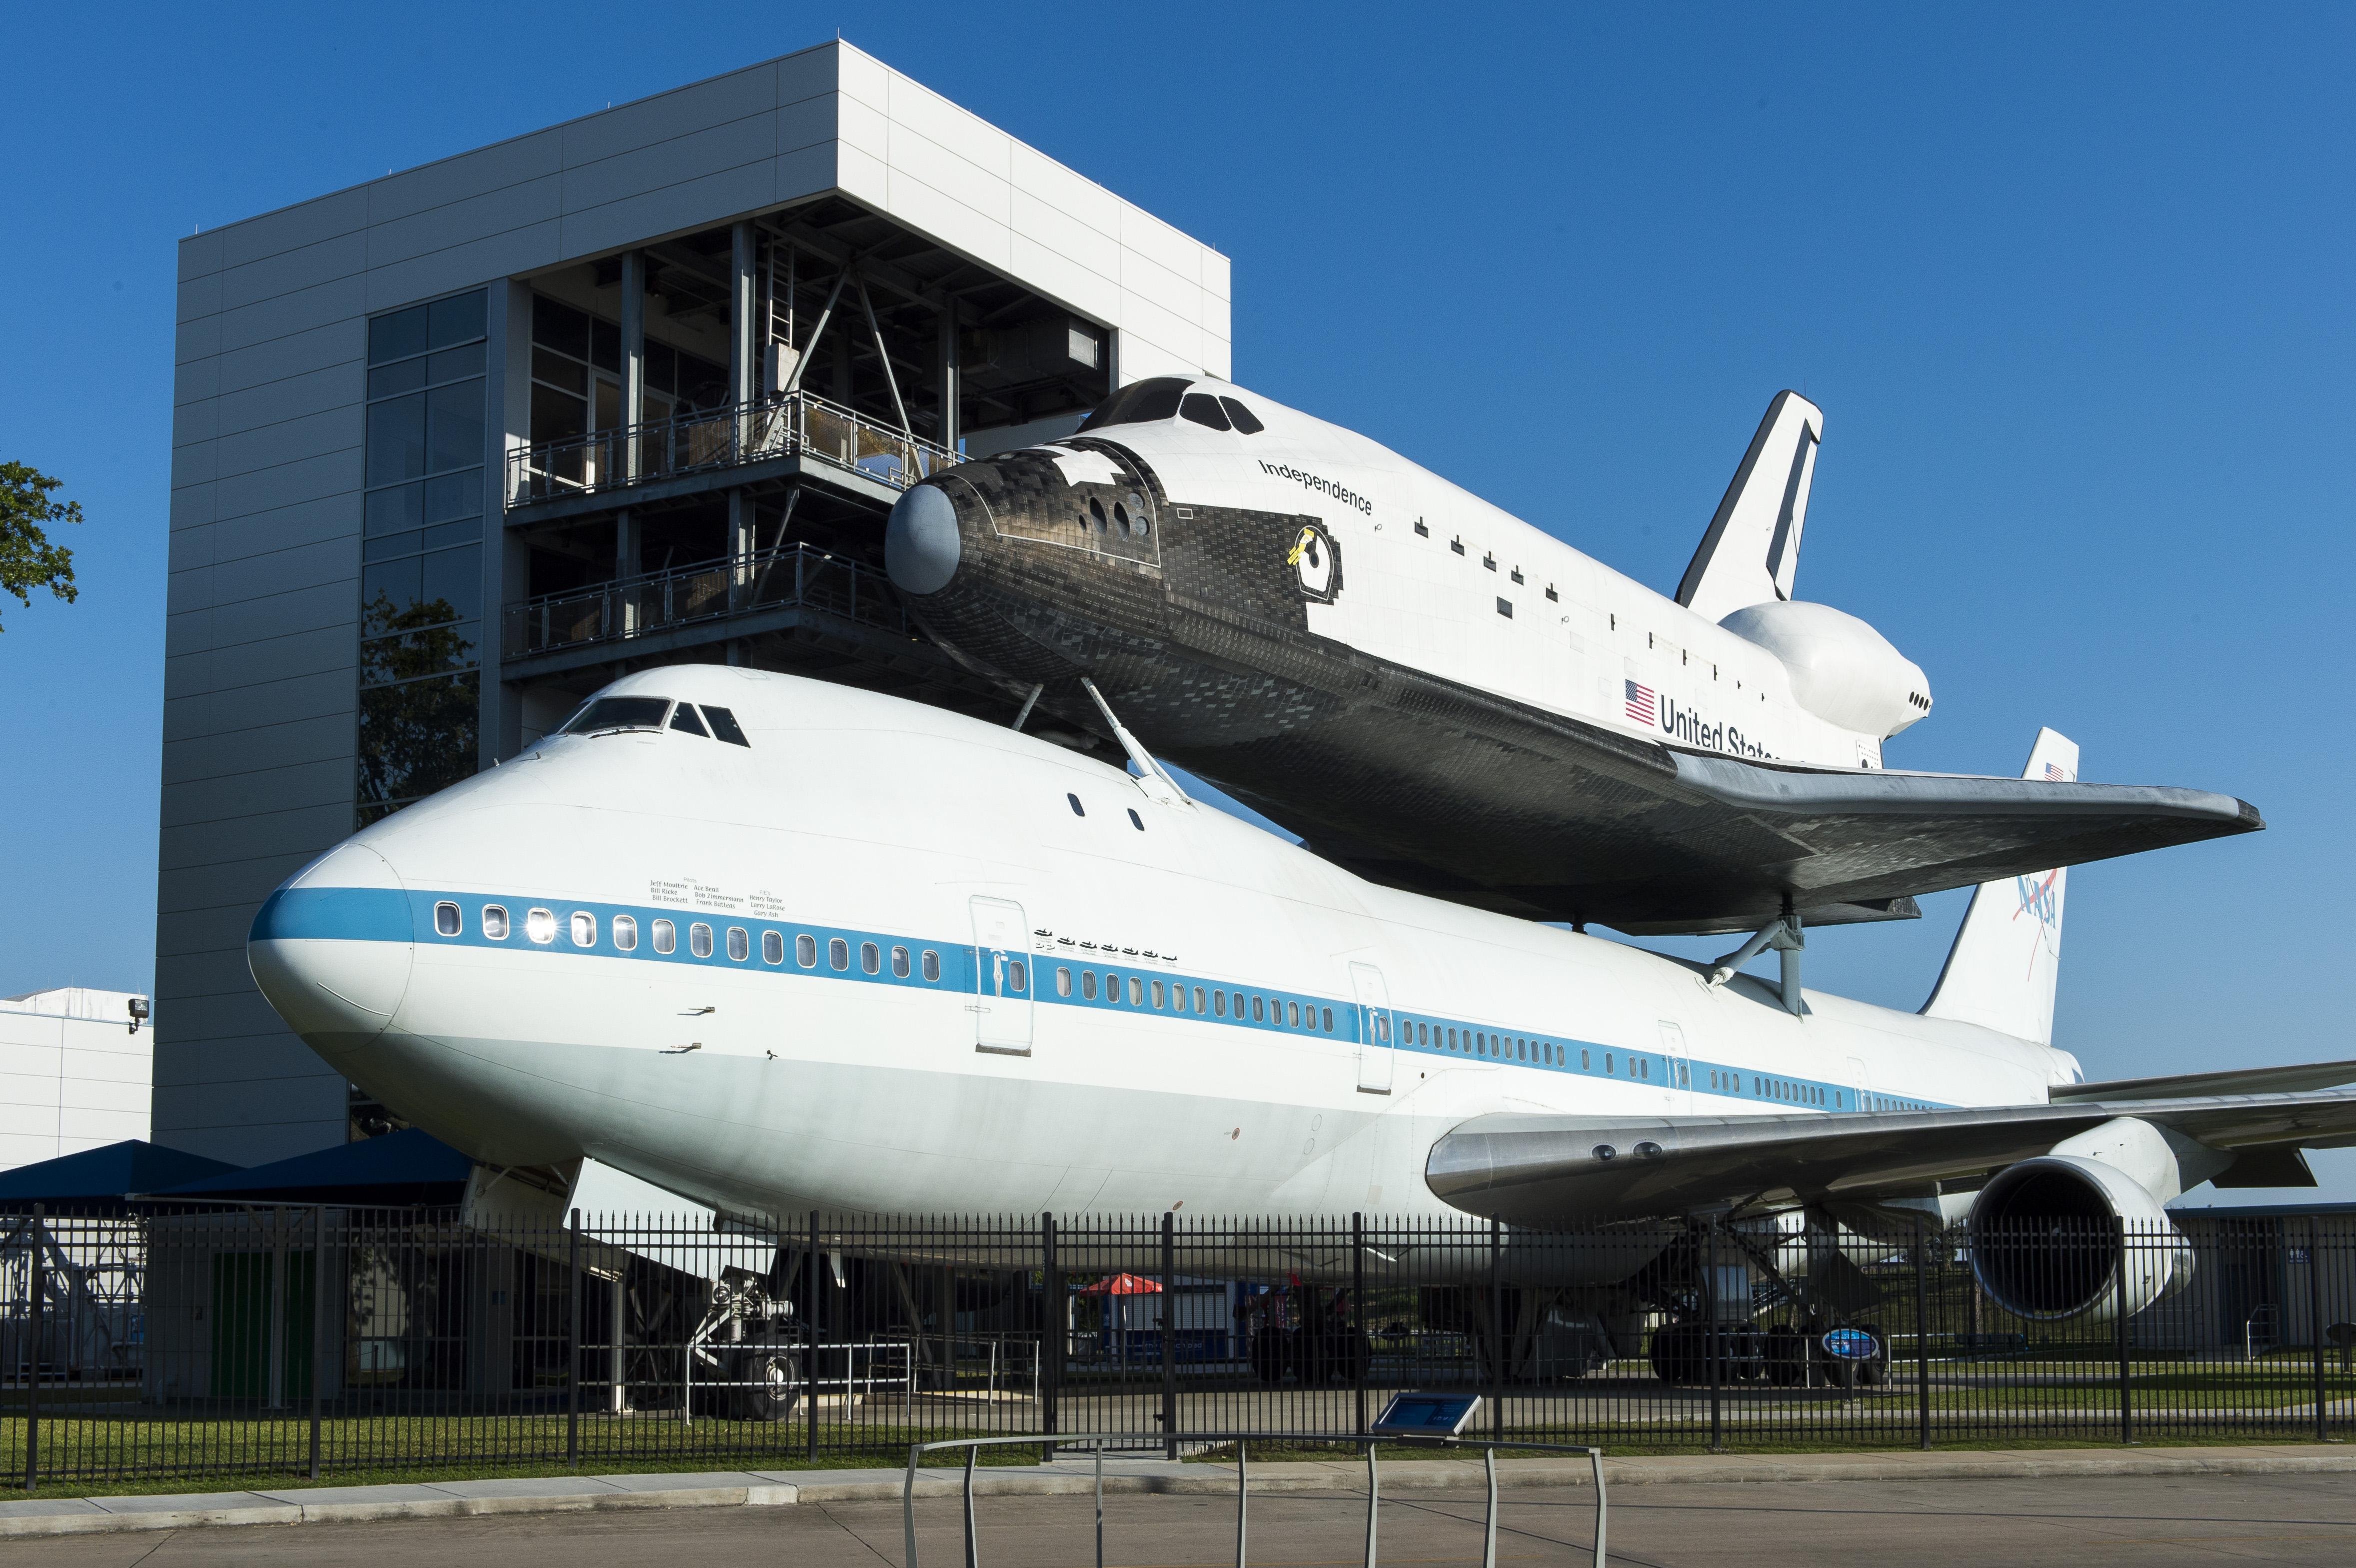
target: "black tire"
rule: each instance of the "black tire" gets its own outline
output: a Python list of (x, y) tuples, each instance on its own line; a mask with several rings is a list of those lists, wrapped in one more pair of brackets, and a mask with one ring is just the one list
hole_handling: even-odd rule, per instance
[(733, 1413), (739, 1419), (767, 1424), (788, 1419), (801, 1404), (805, 1391), (801, 1351), (780, 1341), (756, 1341), (740, 1347), (734, 1360), (735, 1379), (742, 1386), (731, 1391)]
[(1860, 1364), (1859, 1381), (1862, 1385), (1871, 1387), (1885, 1386), (1889, 1381), (1889, 1343), (1880, 1326), (1877, 1324), (1861, 1325), (1862, 1330), (1872, 1337), (1876, 1349), (1874, 1356)]

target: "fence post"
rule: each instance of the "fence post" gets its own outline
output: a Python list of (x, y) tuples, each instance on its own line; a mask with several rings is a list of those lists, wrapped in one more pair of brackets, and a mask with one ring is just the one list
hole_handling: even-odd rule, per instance
[(1708, 1371), (1710, 1428), (1710, 1452), (1723, 1452), (1722, 1414), (1723, 1351), (1722, 1314), (1718, 1297), (1719, 1274), (1719, 1217), (1713, 1213), (1707, 1218), (1704, 1302), (1706, 1316), (1704, 1344)]
[(570, 1211), (568, 1247), (570, 1271), (568, 1316), (566, 1339), (568, 1354), (566, 1390), (567, 1439), (567, 1463), (577, 1467), (579, 1460), (578, 1386), (580, 1369), (579, 1322), (581, 1305), (580, 1211), (576, 1207)]
[(315, 1206), (313, 1261), (313, 1308), (311, 1331), (309, 1478), (315, 1482), (321, 1478), (321, 1423), (324, 1374), (324, 1338), (323, 1324), (326, 1291), (324, 1248), (325, 1204)]
[[(805, 1343), (805, 1396), (806, 1460), (815, 1463), (818, 1447), (818, 1386), (819, 1333), (817, 1311), (820, 1287), (819, 1258), (819, 1218), (818, 1210), (809, 1211), (806, 1268), (808, 1281), (804, 1314)], [(846, 1367), (846, 1393), (849, 1387)]]
[(1502, 1253), (1502, 1221), (1493, 1217), (1489, 1228), (1489, 1286), (1491, 1316), (1492, 1365), (1492, 1436), (1501, 1442), (1505, 1436), (1504, 1392), (1505, 1372), (1505, 1324), (1501, 1274)]
[(28, 1497), (37, 1490), (38, 1469), (40, 1357), (47, 1281), (44, 1206), (37, 1202), (32, 1210), (32, 1266), (30, 1272), (30, 1305), (26, 1358), (27, 1402), (25, 1490)]
[[(1053, 1435), (1058, 1432), (1058, 1383), (1066, 1351), (1064, 1329), (1065, 1299), (1058, 1260), (1056, 1227), (1053, 1211), (1043, 1211), (1041, 1218), (1043, 1248), (1043, 1311), (1039, 1377), (1044, 1432)], [(1043, 1445), (1042, 1463), (1051, 1461), (1054, 1456), (1055, 1444)]]
[(1162, 1422), (1165, 1435), (1165, 1458), (1174, 1462), (1178, 1457), (1175, 1355), (1175, 1320), (1174, 1211), (1165, 1211), (1162, 1217)]
[(1354, 1371), (1355, 1434), (1364, 1436), (1367, 1429), (1366, 1388), (1371, 1355), (1371, 1340), (1365, 1312), (1364, 1216), (1361, 1211), (1354, 1211), (1352, 1227), (1353, 1262), (1352, 1310), (1346, 1330), (1350, 1336), (1346, 1349)]
[(2116, 1260), (2114, 1292), (2119, 1410), (2119, 1441), (2124, 1445), (2134, 1444), (2129, 1354), (2129, 1336), (2127, 1306), (2128, 1221), (2123, 1217), (2116, 1221)]
[[(1930, 1387), (1928, 1365), (1929, 1324), (1927, 1282), (1927, 1229), (1923, 1216), (1919, 1213), (1914, 1218), (1914, 1247), (1916, 1301), (1917, 1394), (1919, 1445), (1923, 1451), (1932, 1448)], [(1890, 1349), (1885, 1341), (1882, 1350), (1886, 1365)]]
[(2313, 1391), (2315, 1412), (2315, 1436), (2318, 1443), (2329, 1442), (2327, 1418), (2324, 1360), (2325, 1339), (2320, 1279), (2322, 1265), (2319, 1228), (2314, 1215), (2308, 1218), (2308, 1282), (2311, 1342), (2313, 1347)]

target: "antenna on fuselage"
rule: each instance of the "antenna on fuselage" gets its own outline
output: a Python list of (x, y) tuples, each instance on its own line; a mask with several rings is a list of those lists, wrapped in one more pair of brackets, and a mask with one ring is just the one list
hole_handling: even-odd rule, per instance
[(1193, 805), (1191, 798), (1163, 767), (1137, 741), (1117, 718), (1107, 700), (1090, 678), (1083, 677), (1080, 683), (1098, 706), (1115, 736), (1142, 775), (1141, 782), (1157, 780), (1174, 795), (1176, 803)]

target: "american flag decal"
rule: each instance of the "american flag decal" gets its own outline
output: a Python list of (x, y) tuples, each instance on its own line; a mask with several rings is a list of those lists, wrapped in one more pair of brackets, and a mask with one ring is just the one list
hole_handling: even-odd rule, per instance
[(1655, 720), (1655, 698), (1653, 690), (1632, 680), (1623, 681), (1627, 716), (1633, 720), (1650, 727)]
[(2047, 780), (2052, 782), (2070, 782), (2068, 774), (2056, 764), (2050, 763), (2044, 765), (2044, 771)]

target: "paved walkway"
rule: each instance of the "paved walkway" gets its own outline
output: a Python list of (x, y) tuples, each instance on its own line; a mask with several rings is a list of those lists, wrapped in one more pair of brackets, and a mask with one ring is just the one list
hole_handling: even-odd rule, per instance
[[(2356, 1490), (2340, 1472), (2219, 1473), (2206, 1468), (2187, 1475), (1986, 1475), (1972, 1478), (1688, 1484), (1672, 1481), (1614, 1489), (1609, 1516), (1612, 1568), (1885, 1568), (1895, 1562), (1910, 1568), (2212, 1568), (2222, 1561), (2340, 1567), (2356, 1559)], [(643, 1568), (650, 1562), (776, 1563), (798, 1568), (905, 1568), (899, 1500), (802, 1500), (793, 1507), (516, 1513), (443, 1519), (392, 1519), (275, 1531), (203, 1529), (54, 1537), (0, 1549), (37, 1554), (43, 1568), (347, 1568), (419, 1560), (442, 1568)], [(1100, 1561), (1128, 1568), (1223, 1568), (1235, 1561), (1235, 1508), (1231, 1493), (1108, 1498)], [(1258, 1568), (1341, 1568), (1362, 1562), (1366, 1503), (1332, 1485), (1253, 1499), (1249, 1561)], [(976, 1505), (981, 1562), (1034, 1568), (1087, 1568), (1097, 1561), (1094, 1513), (1086, 1496), (1047, 1500), (995, 1495)], [(1379, 1528), (1383, 1563), (1477, 1563), (1483, 1509), (1480, 1493), (1447, 1489), (1386, 1490)], [(1499, 1563), (1591, 1568), (1592, 1495), (1580, 1489), (1524, 1486), (1501, 1495)], [(960, 1506), (944, 1497), (917, 1509), (919, 1568), (950, 1568), (962, 1561)]]
[[(901, 1470), (859, 1469), (591, 1476), (159, 1495), (0, 1499), (0, 1537), (102, 1533), (234, 1525), (319, 1523), (513, 1514), (898, 1502), (905, 1480)], [(2356, 1445), (2052, 1451), (1717, 1456), (1606, 1458), (1607, 1488), (1701, 1483), (1892, 1482), (2073, 1477), (2282, 1476), (2356, 1473)], [(1233, 1467), (1121, 1456), (1104, 1461), (1107, 1495), (1233, 1496)], [(1094, 1490), (1094, 1465), (1083, 1457), (1042, 1466), (992, 1467), (977, 1472), (977, 1495), (995, 1499), (1076, 1495)], [(1250, 1466), (1253, 1496), (1364, 1491), (1365, 1462), (1349, 1459)], [(1385, 1461), (1378, 1483), (1386, 1495), (1482, 1489), (1483, 1471), (1478, 1459)], [(1501, 1488), (1584, 1488), (1592, 1484), (1587, 1459), (1504, 1459), (1499, 1465)], [(958, 1471), (937, 1468), (919, 1477), (919, 1498), (955, 1497), (962, 1487)]]

